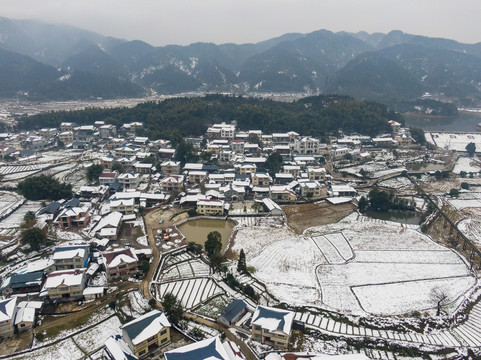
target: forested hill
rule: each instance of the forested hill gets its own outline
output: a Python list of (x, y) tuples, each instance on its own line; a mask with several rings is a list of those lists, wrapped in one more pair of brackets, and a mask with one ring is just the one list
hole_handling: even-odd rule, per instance
[(37, 129), (47, 127), (58, 127), (61, 122), (74, 122), (79, 125), (90, 124), (101, 120), (119, 127), (123, 124), (135, 121), (144, 122), (144, 127), (138, 135), (148, 135), (151, 139), (169, 138), (173, 130), (178, 129), (183, 136), (198, 136), (204, 134), (207, 128), (211, 124), (223, 121), (228, 122), (236, 120), (240, 130), (259, 129), (265, 133), (295, 131), (302, 135), (322, 136), (343, 131), (347, 133), (358, 133), (373, 136), (389, 130), (388, 120), (392, 119), (403, 123), (402, 117), (398, 114), (388, 110), (386, 106), (379, 103), (356, 100), (347, 96), (331, 95), (322, 95), (304, 98), (291, 103), (256, 98), (228, 95), (206, 95), (205, 97), (183, 98), (175, 98), (159, 102), (147, 102), (132, 108), (101, 109), (93, 108), (77, 111), (60, 111), (19, 118), (19, 129)]

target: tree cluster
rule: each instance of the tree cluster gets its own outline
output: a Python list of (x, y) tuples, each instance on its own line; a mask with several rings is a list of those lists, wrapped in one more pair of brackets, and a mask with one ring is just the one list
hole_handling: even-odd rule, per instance
[(178, 324), (182, 320), (184, 311), (181, 301), (177, 299), (175, 295), (169, 292), (165, 294), (161, 302), (162, 307), (167, 317), (171, 323)]
[(60, 182), (52, 176), (42, 175), (30, 177), (18, 183), (17, 188), (19, 193), (29, 200), (58, 200), (72, 197), (72, 185), (70, 184)]
[(93, 182), (98, 183), (100, 174), (102, 173), (104, 169), (102, 165), (98, 164), (93, 164), (87, 168), (87, 178), (89, 182)]
[(384, 212), (390, 210), (414, 210), (416, 205), (414, 200), (410, 200), (399, 197), (394, 194), (394, 193), (381, 190), (375, 186), (368, 194), (367, 200), (364, 196), (360, 198), (358, 205), (359, 210), (362, 214), (367, 210), (383, 211)]

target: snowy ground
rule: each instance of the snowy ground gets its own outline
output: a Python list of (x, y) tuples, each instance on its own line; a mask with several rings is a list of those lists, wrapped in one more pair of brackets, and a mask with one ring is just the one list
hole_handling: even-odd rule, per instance
[(466, 146), (471, 142), (475, 143), (477, 149), (481, 149), (481, 133), (445, 133), (429, 132), (425, 133), (427, 141), (437, 146), (446, 150), (452, 150), (464, 152), (466, 151)]
[(27, 201), (27, 202), (2, 221), (0, 221), (0, 229), (18, 228), (23, 221), (25, 214), (29, 211), (36, 212), (41, 206), (41, 202)]
[(413, 186), (413, 185), (410, 180), (406, 177), (402, 176), (397, 177), (381, 181), (378, 184), (379, 186), (389, 188), (396, 189), (400, 189), (406, 187)]
[(457, 160), (453, 169), (453, 173), (460, 174), (461, 171), (466, 171), (464, 172), (468, 173), (472, 172), (478, 174), (481, 169), (481, 164), (478, 162), (473, 158), (466, 157), (462, 157), (460, 156)]
[[(449, 301), (453, 302), (476, 283), (466, 265), (459, 255), (437, 244), (411, 226), (362, 217), (352, 214), (338, 223), (308, 229), (301, 237), (282, 227), (272, 227), (267, 224), (239, 229), (233, 248), (236, 252), (245, 249), (248, 264), (256, 269), (254, 275), (267, 286), (268, 290), (281, 301), (294, 305), (317, 305), (340, 311), (361, 314), (366, 312), (378, 315), (401, 314), (435, 307), (435, 302), (430, 294), (433, 288), (441, 287), (448, 293)], [(376, 296), (377, 289), (381, 289), (380, 295)]]

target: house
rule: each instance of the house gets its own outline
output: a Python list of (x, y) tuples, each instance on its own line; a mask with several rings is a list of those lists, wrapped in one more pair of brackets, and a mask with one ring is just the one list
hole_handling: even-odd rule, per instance
[(273, 143), (278, 144), (288, 144), (290, 141), (290, 137), (288, 133), (273, 133), (272, 135), (272, 139)]
[(234, 324), (239, 320), (246, 314), (247, 310), (247, 304), (243, 300), (239, 299), (235, 299), (225, 307), (221, 313), (217, 321), (229, 327)]
[(15, 327), (17, 328), (18, 332), (22, 332), (30, 329), (34, 327), (36, 315), (36, 309), (32, 307), (28, 307), (25, 301), (22, 306), (18, 306), (15, 318)]
[(6, 295), (28, 293), (40, 292), (44, 278), (44, 271), (37, 271), (35, 272), (18, 274), (14, 274), (7, 278), (2, 285), (1, 291), (2, 295)]
[(332, 149), (331, 154), (332, 158), (335, 160), (341, 159), (342, 158), (351, 152), (352, 151), (348, 148), (344, 147), (339, 147), (341, 148), (336, 148)]
[(161, 171), (162, 175), (166, 176), (171, 175), (176, 175), (180, 173), (180, 162), (178, 161), (165, 161), (161, 163)]
[(121, 338), (123, 337), (119, 335), (115, 335), (108, 338), (104, 345), (102, 353), (102, 359), (111, 360), (138, 360), (138, 358), (129, 347), (127, 343)]
[(321, 184), (317, 181), (304, 181), (299, 183), (300, 187), (300, 193), (302, 197), (309, 198), (323, 198), (327, 197), (327, 190), (325, 186)]
[(55, 247), (52, 257), (54, 264), (56, 270), (64, 270), (86, 268), (90, 260), (90, 244), (74, 244), (70, 245), (66, 245)]
[(235, 125), (229, 124), (225, 124), (227, 123), (223, 122), (219, 124), (215, 124), (208, 128), (206, 132), (206, 137), (209, 139), (232, 139), (235, 137), (235, 133), (236, 129)]
[(135, 189), (139, 186), (140, 182), (141, 179), (139, 174), (133, 173), (123, 173), (118, 176), (117, 180), (124, 190), (129, 189)]
[(114, 212), (119, 212), (123, 214), (123, 215), (127, 215), (134, 214), (135, 208), (134, 200), (133, 198), (129, 198), (127, 199), (118, 199), (110, 200), (108, 204), (110, 206), (110, 210)]
[(325, 179), (326, 173), (326, 169), (323, 167), (308, 167), (308, 169), (307, 171), (309, 180), (315, 180), (324, 181)]
[(184, 182), (184, 176), (182, 175), (171, 175), (161, 180), (161, 188), (162, 192), (169, 193), (177, 193), (182, 191), (183, 190)]
[(296, 194), (289, 187), (285, 185), (271, 185), (269, 188), (269, 197), (271, 200), (288, 201), (295, 201), (297, 198)]
[(106, 124), (108, 125), (103, 125), (99, 127), (99, 135), (101, 139), (107, 139), (113, 137), (114, 137), (117, 135), (117, 131), (116, 126), (111, 124)]
[(83, 292), (83, 297), (84, 295), (85, 300), (94, 300), (101, 297), (105, 294), (106, 290), (106, 288), (101, 286), (97, 287), (86, 287)]
[(231, 150), (237, 154), (243, 154), (244, 152), (244, 147), (245, 143), (244, 140), (232, 140), (231, 143)]
[(81, 186), (79, 190), (77, 192), (77, 196), (81, 198), (87, 199), (91, 199), (98, 198), (98, 199), (103, 200), (106, 195), (107, 195), (109, 187), (105, 185), (101, 185), (99, 186)]
[(282, 209), (279, 205), (269, 198), (264, 198), (263, 197), (262, 202), (265, 208), (267, 208), (267, 209), (271, 215), (276, 216), (280, 216), (284, 215), (284, 211)]
[(100, 238), (105, 238), (111, 240), (116, 240), (120, 230), (122, 218), (122, 213), (118, 212), (111, 212), (100, 219), (100, 220), (93, 228), (90, 233), (93, 236)]
[(0, 146), (0, 158), (5, 158), (5, 156), (9, 155), (15, 152), (17, 150), (13, 147), (5, 146)]
[(317, 154), (319, 153), (320, 145), (320, 140), (309, 137), (302, 137), (304, 138), (294, 140), (294, 151), (300, 154)]
[(153, 164), (137, 162), (133, 165), (136, 173), (141, 174), (150, 174), (156, 170), (156, 169)]
[(176, 349), (165, 352), (164, 355), (166, 360), (244, 360), (245, 358), (236, 344), (228, 340), (222, 343), (219, 337), (213, 337), (201, 341), (180, 347)]
[(99, 183), (102, 187), (102, 185), (109, 186), (114, 183), (119, 175), (119, 172), (116, 170), (112, 172), (102, 172), (99, 177)]
[(206, 200), (201, 200), (197, 201), (197, 212), (198, 214), (207, 215), (222, 215), (224, 212), (224, 201), (220, 200), (216, 200), (204, 199)]
[(348, 185), (331, 185), (330, 191), (333, 196), (346, 197), (351, 197), (356, 196), (356, 190), (352, 187)]
[(240, 201), (244, 201), (245, 199), (245, 187), (233, 185), (234, 184), (230, 184), (228, 185), (220, 188), (219, 191), (224, 194), (224, 199), (227, 201), (231, 201), (235, 202)]
[(84, 207), (69, 207), (62, 210), (54, 221), (60, 228), (64, 229), (75, 228), (79, 228), (88, 225), (90, 218), (89, 211), (88, 213), (88, 208)]
[(252, 186), (269, 186), (270, 181), (270, 177), (269, 174), (260, 172), (256, 172), (256, 173), (251, 174), (252, 184)]
[(205, 182), (207, 178), (208, 174), (208, 172), (207, 171), (199, 170), (192, 170), (194, 171), (189, 171), (188, 176), (188, 181), (191, 183), (195, 183), (197, 184)]
[(80, 299), (83, 295), (83, 291), (86, 284), (85, 269), (72, 269), (70, 270), (62, 270), (51, 272), (53, 273), (48, 274), (42, 291), (46, 291), (51, 300), (59, 300), (70, 301)]
[(73, 141), (74, 139), (74, 135), (72, 131), (64, 131), (66, 132), (61, 132), (58, 136), (59, 141), (61, 141), (64, 143), (68, 143)]
[(102, 254), (103, 262), (106, 270), (107, 276), (109, 280), (119, 278), (126, 278), (135, 275), (138, 271), (138, 259), (135, 253), (129, 248), (125, 249), (117, 250), (110, 252), (106, 252)]
[(73, 131), (74, 127), (76, 127), (76, 124), (71, 122), (62, 122), (60, 125), (60, 130), (63, 131)]
[(390, 137), (380, 137), (378, 138), (373, 138), (372, 140), (377, 147), (389, 147), (398, 146), (399, 144), (399, 142)]
[(237, 169), (239, 174), (242, 175), (249, 175), (255, 173), (256, 173), (257, 167), (255, 164), (243, 164), (237, 167)]
[(167, 345), (170, 341), (170, 329), (171, 325), (164, 313), (158, 310), (153, 310), (121, 326), (122, 333), (122, 337), (134, 354), (138, 357), (142, 356), (155, 349)]
[(277, 184), (287, 184), (291, 183), (294, 179), (293, 175), (290, 173), (276, 173), (274, 176), (276, 185)]
[(299, 165), (284, 165), (283, 168), (283, 173), (288, 174), (292, 174), (292, 176), (294, 179), (298, 177), (299, 177), (300, 173), (301, 170)]
[(0, 338), (5, 338), (10, 337), (14, 335), (14, 322), (17, 310), (17, 298), (13, 297), (5, 300), (0, 300)]
[(288, 345), (291, 333), (292, 324), (294, 319), (294, 312), (260, 305), (258, 305), (252, 318), (252, 339), (261, 343), (273, 346), (274, 348), (286, 350), (288, 349)]
[(176, 149), (166, 148), (162, 148), (158, 150), (158, 157), (161, 159), (173, 159), (175, 155), (176, 151)]

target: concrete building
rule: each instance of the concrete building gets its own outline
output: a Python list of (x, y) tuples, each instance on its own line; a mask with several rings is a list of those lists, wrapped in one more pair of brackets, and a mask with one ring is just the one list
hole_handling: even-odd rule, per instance
[(294, 312), (260, 305), (258, 305), (252, 318), (252, 334), (251, 338), (255, 341), (272, 346), (278, 349), (287, 350), (290, 337), (292, 325), (294, 318)]

